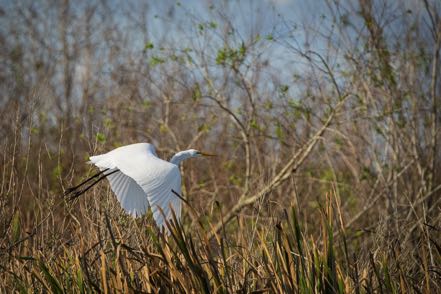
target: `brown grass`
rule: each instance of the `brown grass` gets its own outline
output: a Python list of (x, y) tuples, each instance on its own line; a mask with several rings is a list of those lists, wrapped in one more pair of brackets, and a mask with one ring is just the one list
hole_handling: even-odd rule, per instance
[[(195, 12), (186, 3), (174, 4), (166, 11), (136, 2), (130, 4), (42, 1), (39, 5), (23, 2), (0, 4), (0, 222), (0, 289), (4, 292), (134, 292), (157, 293), (180, 292), (263, 293), (267, 292), (332, 293), (441, 293), (441, 159), (440, 64), (441, 32), (439, 4), (429, 0), (411, 4), (403, 0), (395, 7), (387, 1), (319, 2), (301, 19), (288, 12), (289, 6), (279, 15), (270, 1), (257, 4), (224, 2)], [(71, 203), (62, 197), (64, 191), (97, 171), (85, 163), (90, 155), (103, 153), (115, 147), (136, 142), (154, 142), (161, 158), (169, 158), (177, 151), (193, 147), (219, 154), (218, 158), (188, 160), (182, 166), (184, 213), (182, 220), (170, 222), (170, 236), (158, 233), (150, 214), (134, 220), (123, 212), (105, 180)], [(242, 11), (253, 11), (256, 17), (240, 16)], [(322, 10), (323, 17), (312, 17)]]

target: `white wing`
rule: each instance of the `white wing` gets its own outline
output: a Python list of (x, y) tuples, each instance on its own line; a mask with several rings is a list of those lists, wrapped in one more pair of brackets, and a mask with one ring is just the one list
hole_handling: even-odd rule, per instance
[(179, 221), (181, 213), (181, 199), (172, 192), (173, 190), (180, 195), (181, 193), (181, 179), (179, 169), (177, 166), (168, 162), (164, 161), (166, 164), (174, 166), (167, 173), (163, 173), (164, 177), (161, 183), (148, 183), (141, 185), (148, 196), (148, 200), (151, 207), (154, 219), (159, 227), (166, 227), (164, 216), (169, 221), (173, 219), (171, 207)]
[[(120, 171), (108, 175), (107, 178), (110, 182), (111, 188), (116, 195), (118, 200), (125, 211), (135, 217), (143, 215), (147, 210), (149, 208), (149, 204), (145, 193), (139, 185), (131, 178)], [(106, 172), (106, 173), (115, 171), (117, 169), (113, 169)]]
[(121, 147), (102, 155), (94, 156), (90, 158), (91, 162), (101, 169), (110, 168), (109, 172), (115, 169), (119, 169), (121, 171), (108, 176), (112, 188), (123, 208), (129, 213), (136, 216), (145, 213), (150, 204), (156, 224), (161, 228), (165, 225), (164, 214), (167, 220), (172, 219), (172, 213), (170, 207), (172, 207), (179, 220), (181, 213), (181, 200), (172, 191), (181, 194), (181, 179), (178, 166), (169, 162), (159, 159), (156, 155), (153, 145), (146, 143), (140, 143)]

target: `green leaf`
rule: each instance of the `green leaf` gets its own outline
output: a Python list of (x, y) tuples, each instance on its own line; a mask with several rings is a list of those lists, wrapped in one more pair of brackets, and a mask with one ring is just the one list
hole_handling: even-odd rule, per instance
[(225, 64), (226, 58), (226, 53), (225, 49), (219, 49), (216, 58), (216, 64), (221, 65)]
[(289, 88), (289, 86), (287, 85), (280, 85), (279, 89), (280, 93), (285, 94), (288, 92)]
[(51, 274), (49, 269), (42, 260), (39, 260), (39, 267), (42, 272), (43, 273), (46, 280), (49, 284), (53, 293), (64, 293), (64, 292), (57, 279)]
[(161, 123), (160, 126), (159, 131), (160, 129), (160, 133), (167, 133), (168, 131), (168, 127), (164, 124)]
[(80, 293), (85, 293), (85, 286), (83, 274), (81, 269), (80, 267), (77, 271), (76, 275), (76, 279), (77, 285), (80, 291)]
[(229, 178), (229, 180), (233, 185), (238, 186), (242, 186), (242, 180), (239, 176), (235, 175), (230, 175)]
[(32, 134), (38, 135), (39, 133), (39, 129), (35, 127), (31, 127), (30, 131), (31, 131)]
[(152, 104), (150, 100), (145, 100), (142, 102), (142, 106), (145, 110), (149, 109), (152, 105)]
[(203, 132), (205, 133), (209, 131), (210, 130), (210, 126), (206, 124), (203, 124), (198, 127), (198, 132)]
[(53, 170), (52, 173), (53, 177), (56, 178), (60, 177), (62, 172), (62, 166), (58, 164)]
[(242, 41), (242, 43), (239, 49), (239, 55), (242, 60), (245, 57), (247, 49), (244, 43)]
[(107, 129), (109, 129), (113, 127), (113, 121), (110, 117), (106, 117), (105, 119), (104, 117), (103, 124)]
[(255, 119), (252, 119), (250, 123), (250, 126), (255, 129), (260, 130), (260, 127), (258, 123)]
[(165, 63), (165, 59), (162, 58), (157, 56), (152, 56), (149, 62), (149, 63), (152, 67)]
[(334, 140), (335, 144), (339, 146), (342, 146), (344, 142), (343, 141), (341, 138), (337, 137), (335, 137)]
[(98, 132), (96, 135), (96, 140), (100, 143), (104, 143), (106, 140), (106, 136), (102, 133)]
[(145, 44), (144, 51), (146, 51), (154, 48), (154, 44), (151, 42), (149, 42)]
[(273, 107), (273, 102), (269, 100), (264, 103), (264, 108), (267, 110), (271, 110)]
[(201, 90), (199, 84), (200, 83), (196, 83), (194, 88), (193, 90), (192, 97), (193, 101), (197, 102), (198, 101), (201, 99), (202, 95)]
[(276, 136), (279, 140), (283, 140), (284, 138), (284, 133), (281, 125), (278, 121), (276, 124), (276, 128), (275, 130)]

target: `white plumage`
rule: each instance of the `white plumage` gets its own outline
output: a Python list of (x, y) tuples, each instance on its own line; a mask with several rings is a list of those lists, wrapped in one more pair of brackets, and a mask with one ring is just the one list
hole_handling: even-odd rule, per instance
[(112, 191), (116, 194), (118, 200), (125, 211), (135, 217), (143, 215), (150, 207), (153, 213), (153, 217), (159, 228), (165, 227), (165, 219), (169, 220), (172, 219), (172, 207), (178, 220), (181, 215), (181, 200), (173, 191), (181, 195), (181, 179), (179, 167), (179, 163), (183, 160), (192, 157), (197, 157), (203, 155), (211, 156), (209, 154), (203, 153), (193, 149), (179, 152), (168, 162), (157, 157), (154, 146), (148, 143), (138, 143), (117, 148), (105, 154), (90, 157), (90, 162), (97, 166), (101, 171), (105, 170), (105, 174), (109, 174), (107, 177), (110, 183)]

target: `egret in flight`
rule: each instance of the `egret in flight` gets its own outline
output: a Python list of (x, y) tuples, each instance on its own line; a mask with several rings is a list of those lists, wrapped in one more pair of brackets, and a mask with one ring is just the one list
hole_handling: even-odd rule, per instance
[[(90, 157), (90, 162), (99, 168), (100, 172), (91, 177), (77, 186), (66, 190), (65, 195), (70, 195), (71, 199), (78, 197), (104, 178), (109, 180), (111, 188), (124, 210), (129, 214), (135, 217), (145, 214), (149, 208), (152, 210), (154, 220), (160, 229), (165, 228), (166, 221), (172, 220), (172, 208), (178, 220), (181, 215), (182, 198), (181, 196), (181, 179), (179, 165), (183, 160), (190, 158), (204, 156), (215, 156), (193, 149), (186, 150), (176, 153), (169, 162), (159, 158), (156, 153), (154, 146), (148, 143), (138, 143), (117, 148), (107, 153)], [(81, 189), (79, 188), (94, 179), (96, 179), (93, 183), (85, 188)]]

